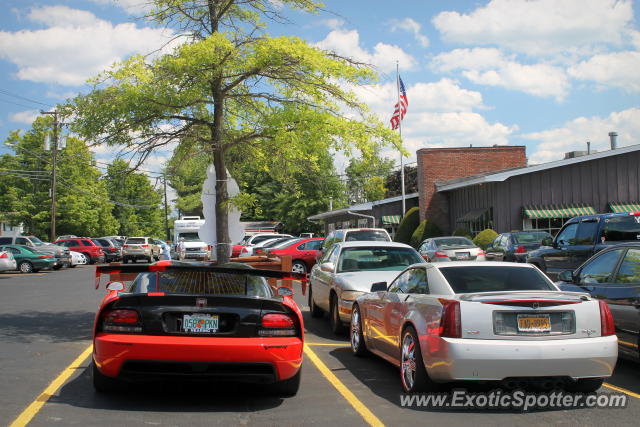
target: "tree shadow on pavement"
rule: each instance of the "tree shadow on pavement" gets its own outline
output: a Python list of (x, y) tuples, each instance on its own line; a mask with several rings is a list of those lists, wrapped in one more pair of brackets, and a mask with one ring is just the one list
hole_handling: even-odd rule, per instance
[(70, 312), (47, 312), (29, 311), (17, 313), (0, 314), (0, 336), (3, 341), (22, 343), (27, 343), (36, 341), (65, 342), (72, 342), (91, 339), (92, 329), (95, 313), (78, 311)]

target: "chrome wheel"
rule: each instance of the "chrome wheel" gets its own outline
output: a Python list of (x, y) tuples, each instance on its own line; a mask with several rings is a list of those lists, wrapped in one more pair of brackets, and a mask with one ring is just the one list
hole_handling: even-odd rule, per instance
[(416, 345), (413, 337), (409, 332), (405, 332), (402, 344), (402, 352), (401, 369), (402, 379), (405, 390), (411, 390), (414, 388), (416, 371), (416, 362), (415, 353)]
[(21, 273), (32, 273), (33, 271), (33, 267), (31, 263), (27, 261), (26, 261), (19, 263), (19, 269)]
[(305, 274), (307, 271), (306, 267), (304, 263), (299, 261), (297, 261), (292, 264), (292, 269), (290, 270), (294, 273)]
[(358, 352), (361, 343), (360, 328), (360, 318), (359, 311), (356, 307), (352, 314), (350, 333), (351, 331), (351, 346), (353, 351)]

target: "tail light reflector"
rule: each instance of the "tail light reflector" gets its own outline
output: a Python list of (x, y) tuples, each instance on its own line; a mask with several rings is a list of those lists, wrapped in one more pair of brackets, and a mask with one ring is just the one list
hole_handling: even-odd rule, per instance
[(143, 245), (139, 245), (144, 248), (146, 248), (150, 246), (147, 244), (141, 244)]
[(243, 247), (241, 252), (243, 253), (247, 253), (249, 252), (247, 248), (248, 247)]
[(443, 305), (444, 310), (440, 322), (440, 337), (461, 338), (461, 324), (460, 305), (459, 301), (446, 300), (442, 299), (440, 301)]
[(522, 245), (521, 245), (516, 248), (515, 253), (520, 254), (526, 253), (527, 252), (525, 247)]
[(477, 254), (477, 256), (483, 256), (485, 255), (485, 251), (481, 249), (480, 249)]
[(43, 255), (41, 256), (37, 256), (38, 259), (46, 259), (51, 257), (47, 255)]
[(599, 300), (600, 315), (601, 325), (601, 336), (610, 336), (615, 334), (615, 328), (613, 318), (610, 309), (605, 301)]
[(270, 313), (262, 316), (261, 328), (259, 331), (259, 336), (296, 336), (296, 323), (292, 316), (286, 314)]
[(129, 246), (125, 244), (124, 246), (123, 244), (123, 248), (127, 248)]
[(446, 259), (447, 255), (445, 252), (441, 251), (436, 251), (434, 254), (435, 257), (445, 257)]
[(6, 252), (2, 252), (1, 254), (0, 252), (0, 259), (8, 259), (8, 254)]
[(112, 310), (106, 310), (102, 315), (102, 330), (106, 332), (121, 332), (125, 333), (130, 332), (135, 332), (137, 333), (142, 332), (142, 328), (139, 324), (140, 319), (137, 311), (128, 309), (116, 309)]

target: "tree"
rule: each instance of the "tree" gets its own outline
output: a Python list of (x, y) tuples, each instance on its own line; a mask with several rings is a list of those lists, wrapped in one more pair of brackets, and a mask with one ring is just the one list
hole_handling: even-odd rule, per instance
[[(375, 144), (398, 143), (398, 137), (375, 118), (348, 88), (356, 84), (375, 82), (376, 75), (369, 67), (324, 51), (296, 37), (270, 37), (264, 31), (264, 19), (282, 19), (281, 8), (286, 6), (307, 12), (317, 12), (321, 4), (310, 0), (154, 0), (155, 8), (147, 18), (166, 25), (179, 24), (187, 41), (169, 53), (154, 60), (134, 56), (94, 79), (92, 92), (79, 96), (66, 108), (66, 113), (75, 115), (74, 129), (82, 135), (108, 145), (125, 147), (126, 151), (137, 155), (140, 164), (156, 149), (185, 141), (196, 141), (208, 150), (216, 170), (216, 205), (217, 259), (224, 263), (229, 257), (227, 170), (227, 158), (234, 150), (246, 154), (275, 178), (300, 170), (301, 160), (310, 166), (305, 172), (312, 175), (319, 172), (318, 158), (304, 158), (304, 146), (315, 146), (352, 153), (353, 147), (368, 153)], [(231, 202), (239, 203), (243, 197)]]
[(107, 167), (107, 172), (104, 178), (110, 199), (114, 202), (113, 213), (119, 224), (117, 234), (128, 236), (150, 236), (157, 237), (164, 236), (164, 213), (161, 207), (162, 196), (151, 184), (148, 178), (143, 174), (134, 172), (125, 161), (118, 159)]
[[(386, 181), (385, 185), (388, 189), (386, 197), (392, 197), (402, 195), (401, 182), (401, 177), (400, 170), (397, 170), (388, 175)], [(405, 184), (405, 194), (409, 194), (418, 192), (417, 173), (417, 167), (408, 166), (404, 166), (405, 172), (404, 176)]]
[[(14, 224), (22, 223), (28, 233), (45, 238), (50, 232), (51, 201), (50, 196), (51, 156), (50, 151), (45, 150), (44, 143), (45, 135), (51, 132), (53, 121), (51, 117), (41, 117), (34, 121), (31, 129), (22, 135), (17, 131), (12, 132), (6, 141), (14, 148), (15, 155), (3, 155), (0, 159), (0, 174), (4, 175), (0, 181), (0, 209), (4, 217)], [(104, 183), (100, 181), (101, 172), (93, 165), (93, 158), (85, 143), (79, 139), (68, 136), (65, 149), (59, 151), (57, 165), (57, 204), (56, 227), (58, 233), (89, 236), (113, 234), (118, 226), (111, 212), (112, 207)]]
[(394, 161), (392, 160), (380, 157), (378, 149), (374, 149), (371, 153), (363, 153), (362, 158), (352, 159), (345, 171), (347, 178), (347, 187), (349, 203), (353, 204), (384, 199), (387, 190), (385, 183), (385, 179), (391, 172), (394, 166)]
[(179, 145), (174, 152), (167, 165), (168, 180), (172, 188), (176, 191), (177, 197), (175, 201), (175, 207), (182, 213), (186, 215), (197, 215), (203, 217), (203, 209), (201, 197), (203, 186), (207, 176), (207, 169), (212, 161), (211, 157), (206, 149), (195, 144), (190, 144), (183, 140), (183, 144)]

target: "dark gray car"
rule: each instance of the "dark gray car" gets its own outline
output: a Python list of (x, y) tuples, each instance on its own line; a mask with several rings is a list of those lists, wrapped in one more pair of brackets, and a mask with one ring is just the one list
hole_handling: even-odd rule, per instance
[(486, 260), (498, 261), (521, 262), (526, 262), (526, 258), (529, 252), (537, 249), (542, 246), (542, 241), (547, 238), (551, 240), (552, 236), (544, 231), (525, 231), (523, 232), (516, 232), (502, 233), (487, 247), (485, 255)]

